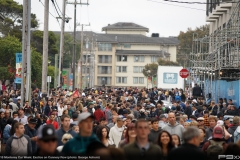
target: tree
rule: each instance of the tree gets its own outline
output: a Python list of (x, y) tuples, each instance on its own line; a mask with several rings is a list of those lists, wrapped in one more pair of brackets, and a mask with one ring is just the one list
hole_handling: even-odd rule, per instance
[[(5, 36), (7, 37), (0, 38), (0, 56), (1, 54), (0, 63), (0, 67), (2, 67), (2, 71), (4, 67), (5, 69), (5, 71), (10, 72), (7, 74), (1, 73), (2, 75), (4, 74), (4, 80), (5, 78), (13, 80), (14, 79), (16, 64), (16, 53), (21, 53), (22, 48), (21, 44), (17, 38), (12, 36)], [(0, 78), (1, 80), (3, 77), (3, 76)]]
[[(4, 19), (2, 23), (0, 23), (0, 33), (1, 33), (5, 36), (9, 35), (14, 36), (21, 40), (22, 38), (22, 33), (21, 28), (22, 30), (23, 14), (23, 6), (13, 0), (0, 0), (0, 13), (3, 15)], [(37, 28), (38, 26), (38, 22), (35, 14), (31, 14), (31, 28)]]
[[(72, 62), (73, 45), (73, 43), (74, 41), (72, 35), (67, 33), (65, 33), (64, 36), (64, 53), (63, 58), (64, 56), (63, 61), (63, 68), (70, 68), (70, 65)], [(76, 44), (76, 60), (78, 60), (80, 56), (80, 42)], [(55, 33), (57, 40), (56, 45), (58, 49), (60, 46), (60, 34), (56, 33)]]
[[(183, 66), (188, 66), (189, 63), (188, 62), (190, 53), (192, 52), (193, 38), (202, 38), (209, 34), (209, 25), (205, 25), (198, 27), (194, 30), (190, 28), (188, 28), (186, 32), (180, 31), (178, 38), (180, 42), (180, 43), (178, 47), (177, 53), (177, 62), (181, 64)], [(203, 48), (203, 50), (207, 51), (207, 43), (206, 46), (202, 46)]]
[[(47, 58), (51, 61), (51, 65), (55, 65), (55, 54), (59, 53), (58, 52), (58, 49), (56, 43), (57, 43), (57, 39), (55, 34), (51, 31), (49, 31), (48, 36), (48, 54), (49, 52), (48, 57), (50, 58)], [(37, 49), (36, 50), (36, 51), (42, 54), (43, 52), (43, 31), (37, 30), (35, 31), (33, 31), (31, 35), (32, 36), (31, 39), (31, 46)]]
[(180, 66), (180, 64), (176, 62), (163, 60), (162, 59), (158, 59), (158, 64), (162, 66)]
[(150, 77), (148, 76), (152, 77), (155, 77), (157, 75), (158, 65), (159, 64), (153, 63), (145, 65), (143, 71), (142, 72), (145, 77)]
[(32, 48), (31, 51), (31, 79), (32, 83), (36, 85), (37, 87), (41, 87), (42, 81), (42, 55), (35, 50), (37, 49)]

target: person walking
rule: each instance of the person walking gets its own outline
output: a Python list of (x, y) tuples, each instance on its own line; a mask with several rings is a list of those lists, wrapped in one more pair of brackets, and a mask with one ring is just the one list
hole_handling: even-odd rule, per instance
[(35, 129), (37, 122), (37, 120), (33, 118), (30, 118), (28, 122), (29, 123), (24, 126), (25, 131), (24, 133), (30, 137), (32, 145), (32, 151), (33, 153), (37, 151), (37, 146), (36, 142), (37, 138), (37, 130)]
[(161, 150), (160, 147), (154, 144), (148, 140), (148, 134), (150, 133), (150, 129), (148, 125), (148, 121), (144, 119), (140, 119), (136, 122), (135, 131), (137, 135), (136, 137), (136, 141), (123, 147), (124, 152), (125, 154), (126, 160), (134, 160), (132, 159), (143, 160), (147, 159), (150, 160), (158, 160), (162, 158)]
[(5, 151), (5, 155), (8, 156), (28, 156), (32, 154), (32, 147), (31, 140), (28, 136), (24, 134), (25, 129), (23, 124), (19, 122), (17, 122), (14, 126), (15, 131), (14, 135), (10, 137), (7, 141)]
[(198, 128), (196, 127), (188, 127), (183, 133), (183, 137), (182, 137), (184, 141), (184, 144), (183, 144), (177, 148), (173, 149), (168, 155), (168, 160), (185, 159), (198, 160), (202, 160), (207, 159), (206, 155), (198, 148), (200, 143), (200, 133)]

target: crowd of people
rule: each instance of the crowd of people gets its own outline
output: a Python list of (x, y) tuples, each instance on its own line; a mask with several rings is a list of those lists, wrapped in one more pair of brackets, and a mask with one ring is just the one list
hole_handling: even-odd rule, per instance
[[(202, 95), (200, 88), (196, 85), (191, 96), (181, 89), (164, 90), (156, 87), (149, 89), (144, 88), (140, 89), (132, 87), (124, 88), (110, 88), (86, 89), (82, 91), (76, 90), (72, 92), (60, 88), (52, 89), (49, 96), (43, 93), (37, 88), (32, 91), (32, 99), (21, 104), (21, 96), (19, 90), (14, 90), (11, 87), (0, 90), (0, 115), (1, 155), (8, 156), (79, 156), (89, 156), (88, 159), (92, 158), (121, 160), (146, 159), (151, 160), (160, 159), (164, 160), (189, 159), (219, 159), (219, 155), (240, 155), (240, 126), (239, 109), (233, 103), (231, 99), (228, 100), (220, 98), (217, 103), (213, 101), (207, 102)], [(165, 102), (171, 103), (171, 106), (167, 106)]]

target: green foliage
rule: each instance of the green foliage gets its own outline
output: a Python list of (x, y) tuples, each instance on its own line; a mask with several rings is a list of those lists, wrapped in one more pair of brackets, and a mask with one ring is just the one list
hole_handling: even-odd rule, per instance
[[(22, 37), (22, 33), (21, 29), (22, 29), (23, 10), (23, 6), (13, 0), (0, 0), (0, 13), (3, 15), (4, 19), (2, 23), (0, 23), (0, 33), (1, 33), (5, 36), (9, 35), (14, 36), (20, 39), (21, 41)], [(31, 14), (31, 28), (37, 28), (38, 26), (38, 22), (35, 14)]]
[(158, 64), (162, 66), (180, 66), (180, 64), (176, 62), (163, 60), (162, 59), (158, 59)]
[[(63, 64), (63, 68), (69, 68), (71, 63), (72, 63), (72, 59), (73, 47), (73, 43), (74, 41), (72, 35), (68, 33), (65, 33), (64, 38), (64, 47)], [(76, 47), (76, 63), (79, 58), (80, 56), (80, 42), (77, 42)], [(56, 33), (57, 42), (56, 44), (57, 48), (60, 48), (60, 34)]]
[(36, 50), (32, 48), (31, 53), (31, 79), (33, 85), (34, 83), (37, 87), (41, 87), (42, 79), (42, 55), (36, 51)]
[(12, 78), (10, 77), (14, 77), (14, 73), (10, 73), (8, 70), (8, 67), (0, 67), (0, 80), (6, 80)]
[[(182, 66), (186, 66), (187, 67), (189, 63), (188, 62), (189, 56), (192, 51), (193, 39), (200, 38), (202, 38), (209, 34), (209, 25), (205, 25), (198, 27), (194, 30), (190, 28), (188, 28), (186, 32), (180, 31), (178, 38), (180, 42), (177, 52), (177, 62), (181, 64)], [(205, 46), (204, 48), (203, 46), (203, 50), (207, 50), (207, 46)]]
[(157, 75), (158, 65), (159, 64), (153, 63), (145, 65), (143, 71), (143, 75), (146, 77), (151, 76), (152, 77)]
[[(59, 53), (58, 52), (57, 46), (56, 45), (57, 39), (55, 35), (52, 31), (49, 31), (48, 36), (49, 36), (48, 43), (48, 57), (50, 58), (48, 58), (51, 62), (52, 65), (56, 64), (55, 63), (55, 54)], [(36, 50), (36, 51), (42, 54), (43, 52), (43, 31), (37, 30), (33, 32), (32, 31), (31, 37), (32, 35), (31, 40), (31, 46), (37, 49)]]
[(5, 36), (7, 37), (0, 38), (0, 57), (1, 55), (0, 62), (0, 67), (7, 67), (8, 65), (13, 69), (15, 70), (16, 58), (16, 53), (21, 53), (22, 48), (21, 44), (17, 38), (12, 36)]

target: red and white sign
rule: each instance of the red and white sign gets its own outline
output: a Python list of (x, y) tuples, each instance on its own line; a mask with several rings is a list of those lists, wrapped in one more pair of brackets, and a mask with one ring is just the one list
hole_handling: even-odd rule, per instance
[(187, 78), (189, 75), (189, 71), (187, 69), (183, 68), (184, 69), (180, 70), (180, 76), (183, 78)]

